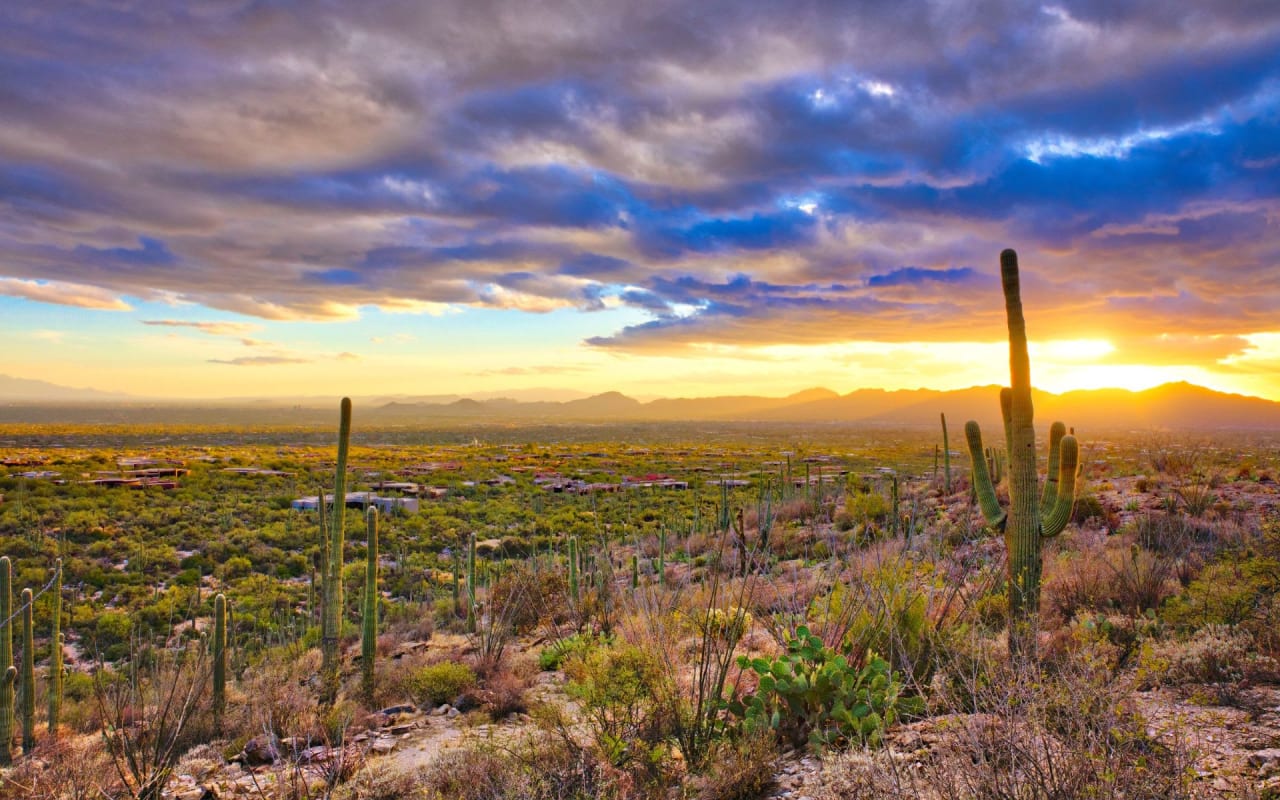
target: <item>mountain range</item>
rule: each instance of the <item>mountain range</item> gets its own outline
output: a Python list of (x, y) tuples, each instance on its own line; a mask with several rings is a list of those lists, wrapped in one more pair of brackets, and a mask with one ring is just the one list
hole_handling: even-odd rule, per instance
[[(946, 414), (958, 437), (963, 421), (974, 418), (985, 425), (999, 425), (998, 386), (983, 386), (951, 391), (861, 389), (843, 395), (824, 388), (814, 388), (781, 397), (742, 395), (690, 398), (662, 398), (644, 402), (615, 391), (564, 400), (522, 400), (509, 397), (474, 398), (450, 395), (353, 398), (365, 419), (374, 424), (409, 426), (416, 424), (446, 425), (452, 422), (606, 422), (753, 421), (783, 423), (847, 423), (874, 426), (938, 425), (940, 414)], [(265, 424), (327, 422), (337, 398), (254, 399), (248, 398), (212, 401), (156, 401), (0, 375), (0, 421), (135, 422), (155, 421), (177, 423), (260, 420)], [(1035, 391), (1036, 420), (1044, 423), (1059, 419), (1079, 429), (1114, 430), (1163, 428), (1191, 430), (1234, 429), (1280, 429), (1280, 403), (1260, 398), (1218, 392), (1188, 383), (1172, 383), (1138, 392), (1117, 389), (1083, 390), (1057, 394)]]

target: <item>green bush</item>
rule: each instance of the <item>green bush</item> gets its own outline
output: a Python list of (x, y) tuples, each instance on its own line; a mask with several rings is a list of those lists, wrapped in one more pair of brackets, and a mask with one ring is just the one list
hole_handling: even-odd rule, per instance
[(409, 679), (408, 687), (418, 705), (428, 707), (453, 702), (459, 695), (475, 686), (477, 678), (471, 667), (455, 661), (443, 661), (419, 668)]
[(568, 659), (575, 657), (584, 657), (592, 648), (611, 644), (611, 639), (607, 637), (597, 637), (590, 634), (575, 634), (568, 637), (554, 641), (546, 646), (539, 652), (538, 659), (539, 668), (544, 671), (552, 671), (560, 669)]
[(596, 742), (609, 762), (618, 767), (628, 766), (653, 771), (659, 769), (665, 753), (664, 746), (672, 719), (665, 712), (663, 698), (670, 697), (669, 677), (655, 653), (627, 644), (612, 647), (595, 648), (584, 657), (570, 659), (565, 666), (570, 681), (566, 688), (569, 695), (578, 701)]
[(773, 659), (738, 657), (740, 668), (753, 670), (759, 677), (757, 692), (729, 702), (729, 711), (744, 722), (747, 732), (770, 728), (794, 745), (806, 742), (812, 747), (819, 748), (846, 743), (878, 745), (885, 729), (904, 713), (919, 712), (919, 699), (904, 696), (901, 676), (892, 671), (888, 662), (869, 651), (862, 667), (827, 646), (805, 626), (800, 626), (788, 643), (787, 652)]

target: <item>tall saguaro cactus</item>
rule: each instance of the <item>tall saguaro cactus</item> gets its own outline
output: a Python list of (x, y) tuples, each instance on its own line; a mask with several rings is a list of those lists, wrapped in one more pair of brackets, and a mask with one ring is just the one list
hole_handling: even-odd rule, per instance
[(62, 701), (63, 681), (63, 642), (60, 626), (62, 611), (62, 559), (55, 561), (55, 573), (51, 614), (52, 620), (50, 643), (48, 690), (48, 723), (47, 727), (50, 738), (56, 738)]
[(214, 630), (212, 647), (213, 667), (213, 683), (212, 708), (215, 731), (221, 735), (226, 703), (227, 647), (227, 604), (224, 594), (218, 593), (214, 600)]
[(35, 744), (35, 689), (33, 613), (34, 597), (31, 589), (25, 588), (21, 594), (22, 609), (21, 613), (22, 621), (23, 652), (20, 679), (22, 710), (22, 750), (24, 754), (30, 753)]
[(376, 507), (370, 507), (366, 513), (367, 551), (366, 578), (362, 616), (362, 693), (366, 703), (372, 708), (374, 697), (374, 664), (376, 653), (378, 618), (377, 614), (379, 541), (378, 536), (378, 512)]
[(1034, 656), (1036, 644), (1036, 617), (1039, 611), (1042, 539), (1060, 534), (1069, 519), (1073, 502), (1079, 457), (1078, 444), (1074, 436), (1067, 435), (1060, 421), (1051, 426), (1048, 474), (1042, 493), (1039, 486), (1026, 328), (1022, 310), (1017, 255), (1011, 248), (1001, 252), (1001, 275), (1009, 334), (1011, 387), (1002, 389), (1000, 398), (1006, 438), (1010, 503), (1007, 512), (1000, 507), (984, 456), (980, 429), (975, 421), (966, 422), (965, 431), (972, 464), (973, 481), (984, 516), (991, 525), (1004, 533), (1008, 557), (1009, 644), (1011, 655)]
[[(326, 556), (322, 598), (322, 648), (321, 701), (324, 706), (332, 705), (336, 699), (340, 683), (340, 659), (339, 648), (343, 603), (342, 569), (343, 565), (346, 476), (351, 424), (351, 399), (343, 398), (340, 405), (340, 418), (337, 460), (335, 471), (333, 514), (324, 548)], [(324, 514), (323, 491), (320, 506), (322, 520)]]
[(15, 685), (17, 677), (17, 670), (13, 663), (12, 626), (12, 571), (10, 559), (6, 557), (0, 557), (0, 766), (9, 766), (12, 762), (11, 750), (14, 724)]

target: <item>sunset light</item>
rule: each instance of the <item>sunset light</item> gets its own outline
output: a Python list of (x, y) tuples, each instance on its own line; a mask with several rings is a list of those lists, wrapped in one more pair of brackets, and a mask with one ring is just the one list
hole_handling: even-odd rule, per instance
[(651, 396), (911, 387), (956, 388), (1002, 382), (1004, 323), (996, 273), (1000, 250), (1018, 249), (1038, 386), (1056, 391), (1090, 387), (1142, 388), (1177, 380), (1280, 400), (1280, 264), (1278, 260), (1280, 145), (1280, 17), (1267, 5), (1209, 12), (1199, 3), (1164, 4), (1159, 20), (1131, 9), (1062, 2), (996, 16), (964, 3), (778, 8), (757, 4), (544, 5), (534, 25), (519, 5), (366, 3), (290, 13), (234, 3), (197, 12), (150, 13), (146, 3), (69, 8), (60, 3), (8, 5), (0, 17), (0, 327), (6, 340), (0, 375), (141, 397), (177, 398), (328, 395), (361, 389), (401, 395), (514, 391), (560, 396), (617, 390)]

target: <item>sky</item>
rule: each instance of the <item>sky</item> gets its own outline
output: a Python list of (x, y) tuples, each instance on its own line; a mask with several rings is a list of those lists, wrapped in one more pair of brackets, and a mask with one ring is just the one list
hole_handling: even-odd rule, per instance
[(633, 396), (780, 395), (814, 386), (948, 389), (1008, 382), (999, 251), (1019, 250), (1035, 384), (1050, 391), (1109, 386), (1137, 389), (1177, 380), (1280, 400), (1280, 4), (1273, 0), (1020, 2), (1015, 0), (865, 2), (436, 0), (432, 2), (22, 1), (0, 4), (0, 374), (148, 396), (196, 397), (620, 390)]

